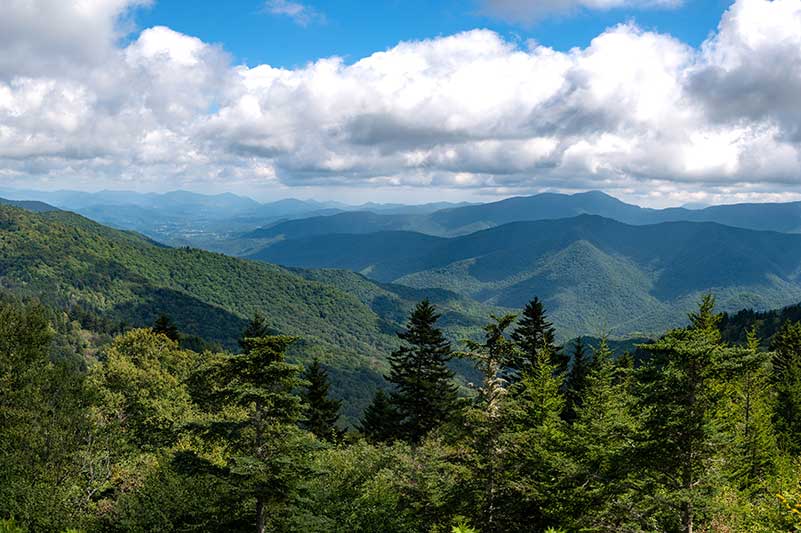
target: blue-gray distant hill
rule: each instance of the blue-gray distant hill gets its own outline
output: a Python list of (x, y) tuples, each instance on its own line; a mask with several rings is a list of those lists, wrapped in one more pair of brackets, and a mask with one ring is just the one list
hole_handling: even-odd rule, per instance
[(40, 213), (59, 210), (58, 208), (40, 201), (12, 200), (0, 198), (0, 205), (12, 206), (24, 209), (28, 211)]
[(543, 298), (555, 322), (569, 333), (608, 333), (620, 335), (657, 332), (668, 326), (682, 323), (702, 292), (713, 290), (723, 310), (776, 308), (801, 301), (801, 235), (737, 228), (709, 222), (674, 222), (634, 226), (594, 215), (582, 215), (574, 218), (511, 223), (463, 236), (443, 238), (413, 232), (391, 231), (362, 234), (315, 235), (279, 241), (255, 254), (252, 258), (290, 266), (312, 268), (332, 267), (349, 269), (383, 282), (392, 282), (419, 288), (443, 288), (488, 304), (519, 309), (534, 294)]
[(629, 224), (639, 225), (675, 221), (713, 222), (742, 228), (795, 233), (801, 232), (801, 202), (721, 205), (698, 209), (675, 208), (661, 209), (644, 208), (623, 202), (602, 192), (592, 191), (570, 195), (554, 193), (546, 193), (525, 197), (515, 197), (496, 202), (444, 209), (429, 213), (388, 214), (368, 211), (343, 213), (324, 216), (306, 216), (299, 220), (279, 221), (242, 236), (251, 239), (290, 239), (330, 233), (348, 233), (361, 234), (382, 231), (412, 231), (439, 236), (454, 236), (463, 235), (513, 222), (545, 220), (575, 217), (584, 214), (597, 215)]

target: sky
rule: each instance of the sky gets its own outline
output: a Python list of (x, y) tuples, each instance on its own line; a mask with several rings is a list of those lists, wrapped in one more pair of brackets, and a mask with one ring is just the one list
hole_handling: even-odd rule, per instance
[(801, 199), (801, 0), (372, 0), (238, 0), (4, 0), (0, 6), (0, 187), (48, 189), (233, 192), (264, 200), (292, 197), (347, 201), (477, 201), (545, 191), (570, 192), (597, 189), (648, 206)]

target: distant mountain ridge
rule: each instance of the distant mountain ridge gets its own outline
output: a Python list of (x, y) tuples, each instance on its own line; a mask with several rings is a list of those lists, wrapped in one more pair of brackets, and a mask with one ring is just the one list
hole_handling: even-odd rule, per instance
[(724, 311), (746, 308), (769, 309), (801, 301), (801, 235), (742, 229), (709, 222), (671, 222), (647, 225), (632, 225), (593, 215), (582, 215), (573, 218), (510, 223), (464, 236), (445, 238), (410, 232), (387, 232), (321, 235), (279, 241), (250, 257), (290, 266), (313, 268), (343, 268), (360, 272), (373, 279), (412, 286), (446, 289), (492, 305), (519, 309), (534, 294), (544, 299), (556, 323), (572, 334), (594, 334), (603, 329), (614, 335), (657, 332), (668, 326), (680, 324), (703, 291), (714, 290)]
[(309, 216), (290, 221), (279, 221), (242, 235), (246, 239), (269, 239), (268, 246), (273, 242), (317, 235), (336, 233), (366, 234), (381, 231), (411, 231), (444, 237), (459, 236), (513, 222), (545, 220), (568, 218), (584, 214), (596, 215), (634, 225), (639, 225), (678, 221), (711, 222), (749, 229), (801, 233), (801, 202), (758, 204), (737, 204), (707, 207), (702, 209), (673, 208), (661, 209), (645, 208), (626, 203), (599, 191), (571, 194), (546, 193), (525, 197), (515, 197), (495, 202), (439, 210), (432, 213), (393, 215), (365, 211)]
[(44, 202), (28, 200), (11, 200), (3, 198), (0, 198), (0, 205), (4, 205), (22, 208), (23, 209), (34, 212), (41, 212), (56, 211), (59, 209)]

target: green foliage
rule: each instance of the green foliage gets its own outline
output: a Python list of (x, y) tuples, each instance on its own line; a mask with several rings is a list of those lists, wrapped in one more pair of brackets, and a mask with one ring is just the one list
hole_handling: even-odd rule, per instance
[(316, 358), (305, 370), (301, 378), (308, 383), (302, 390), (301, 397), (306, 406), (305, 418), (300, 425), (321, 439), (333, 441), (340, 437), (341, 433), (336, 426), (342, 402), (329, 397), (329, 383), (327, 373)]
[(174, 341), (179, 341), (179, 333), (177, 328), (171, 319), (167, 315), (161, 314), (154, 323), (153, 328), (154, 333), (162, 334)]
[(773, 341), (773, 348), (775, 352), (773, 359), (773, 376), (777, 397), (777, 407), (775, 415), (776, 426), (780, 443), (783, 448), (794, 455), (801, 453), (801, 322), (787, 322), (779, 331)]
[(90, 417), (85, 405), (91, 394), (85, 386), (84, 374), (70, 360), (60, 357), (53, 361), (53, 340), (56, 335), (47, 310), (39, 304), (24, 305), (4, 301), (0, 306), (0, 517), (13, 517), (33, 531), (56, 531), (66, 525), (81, 525), (85, 519), (84, 513), (91, 504), (90, 498), (96, 488), (95, 480), (83, 470), (92, 465), (92, 457), (81, 450), (81, 445), (91, 436)]
[(0, 533), (27, 533), (26, 529), (18, 525), (12, 518), (8, 520), (0, 520)]
[(631, 459), (637, 452), (636, 442), (639, 436), (639, 421), (635, 413), (635, 399), (630, 393), (628, 381), (619, 379), (618, 370), (604, 339), (595, 351), (592, 364), (585, 378), (575, 413), (576, 417), (570, 430), (571, 455), (574, 462), (571, 483), (571, 504), (578, 509), (592, 509), (591, 513), (582, 516), (574, 525), (588, 531), (620, 531), (632, 526), (631, 519), (627, 514), (627, 507), (636, 496), (629, 491), (635, 474), (632, 468)]
[(375, 394), (372, 403), (368, 405), (364, 413), (360, 426), (360, 430), (370, 441), (375, 443), (382, 442), (389, 442), (397, 439), (399, 434), (398, 420), (401, 418), (397, 412), (394, 404), (388, 395), (382, 390), (378, 390)]
[(507, 367), (511, 372), (513, 376), (519, 376), (533, 366), (538, 359), (539, 350), (547, 350), (551, 356), (558, 372), (562, 373), (566, 372), (569, 358), (561, 353), (561, 348), (555, 345), (555, 327), (548, 321), (542, 302), (536, 297), (527, 304), (510, 338), (520, 347), (518, 357), (505, 363)]
[[(301, 398), (292, 392), (306, 383), (300, 378), (302, 367), (285, 362), (286, 348), (297, 339), (285, 336), (244, 337), (242, 354), (221, 356), (214, 371), (217, 390), (225, 405), (224, 409), (195, 424), (195, 431), (210, 444), (224, 447), (222, 477), (237, 486), (242, 493), (254, 498), (256, 531), (262, 532), (268, 523), (274, 528), (280, 527), (275, 514), (280, 514), (290, 500), (303, 468), (303, 456), (311, 445), (311, 440), (296, 426), (302, 414)], [(196, 455), (211, 471), (214, 460)]]
[[(347, 331), (335, 340), (301, 343), (274, 330), (318, 313), (298, 330), (320, 326), (345, 331), (354, 320), (287, 299), (247, 325), (258, 309), (244, 304), (236, 314), (239, 330), (226, 343), (242, 353), (187, 350), (185, 335), (172, 340), (170, 323), (161, 319), (158, 329), (128, 329), (109, 341), (115, 322), (107, 322), (103, 334), (88, 332), (64, 312), (0, 297), (0, 531), (61, 531), (69, 527), (91, 532), (303, 531), (368, 532), (632, 531), (764, 533), (799, 530), (800, 472), (795, 430), (801, 326), (788, 323), (772, 341), (773, 352), (765, 352), (752, 328), (743, 347), (727, 345), (718, 329), (727, 322), (714, 312), (714, 299), (705, 297), (687, 327), (671, 330), (633, 357), (614, 358), (608, 341), (601, 338), (590, 364), (580, 343), (567, 377), (553, 356), (555, 332), (539, 312), (539, 346), (509, 338), (515, 315), (493, 317), (481, 339), (466, 340), (464, 356), (472, 361), (482, 380), (474, 392), (456, 400), (450, 372), (443, 364), (453, 355), (433, 306), (424, 301), (412, 313), (398, 345), (383, 332), (406, 313), (402, 299), (419, 293), (392, 288), (398, 299), (379, 300), (391, 291), (346, 274), (336, 280), (354, 289), (342, 307), (352, 312), (383, 304), (384, 317), (359, 331), (375, 331), (380, 342), (350, 362), (368, 362), (379, 376), (384, 354), (393, 353), (394, 397), (380, 391), (363, 417), (363, 434), (333, 437), (340, 403), (329, 396), (328, 371), (333, 357), (320, 348), (341, 344), (356, 354), (365, 347), (360, 332)], [(46, 279), (55, 280), (50, 296), (68, 294), (80, 301), (90, 293), (100, 296), (89, 309), (115, 313), (123, 287), (110, 278), (103, 288), (58, 278), (102, 255), (92, 247), (138, 247), (141, 272), (160, 268), (168, 254), (195, 252), (159, 249), (135, 236), (113, 232), (86, 245), (87, 254), (67, 255), (68, 268), (33, 262), (18, 271), (3, 254), (16, 280), (25, 273), (31, 290)], [(55, 213), (53, 221), (12, 216), (14, 231), (55, 232), (47, 243), (31, 238), (32, 247), (89, 235), (98, 228), (71, 215)], [(308, 288), (318, 282), (270, 266), (253, 271)], [(327, 357), (304, 370), (289, 355), (301, 358)], [(2, 252), (24, 240), (2, 233)], [(513, 376), (506, 372), (510, 361), (526, 361)], [(250, 266), (224, 262), (233, 276)], [(331, 372), (332, 381), (342, 378), (341, 368)], [(449, 306), (442, 321), (456, 319)]]
[(91, 380), (100, 391), (103, 409), (109, 419), (120, 420), (122, 429), (138, 447), (154, 449), (166, 446), (175, 441), (179, 430), (193, 415), (193, 407), (185, 382), (197, 358), (195, 353), (179, 349), (176, 342), (165, 336), (146, 329), (132, 330), (117, 338), (103, 354), (105, 364), (93, 366)]
[(450, 343), (435, 325), (439, 317), (434, 307), (425, 299), (411, 313), (406, 330), (397, 334), (403, 345), (389, 356), (391, 372), (387, 380), (395, 386), (389, 399), (397, 416), (396, 422), (400, 437), (413, 443), (417, 443), (433, 429), (441, 425), (452, 416), (456, 401), (456, 387), (453, 382), (453, 372), (445, 365), (451, 358), (451, 350)]
[[(577, 411), (583, 403), (584, 391), (587, 385), (587, 380), (591, 364), (585, 350), (585, 346), (581, 337), (577, 337), (574, 342), (573, 351), (570, 369), (565, 382), (566, 402), (564, 414), (565, 420), (569, 422), (575, 421)], [(601, 339), (605, 350), (606, 350), (606, 339)]]

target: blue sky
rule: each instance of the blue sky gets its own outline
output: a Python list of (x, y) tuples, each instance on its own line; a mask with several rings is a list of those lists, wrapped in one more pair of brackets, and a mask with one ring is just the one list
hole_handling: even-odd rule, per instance
[(533, 24), (508, 22), (492, 16), (477, 2), (446, 0), (401, 0), (367, 1), (361, 0), (309, 1), (302, 4), (315, 13), (307, 23), (299, 24), (286, 15), (271, 14), (263, 0), (240, 0), (229, 2), (210, 0), (160, 0), (149, 7), (136, 10), (135, 21), (140, 28), (163, 25), (212, 43), (220, 43), (240, 63), (255, 65), (264, 63), (290, 68), (324, 57), (339, 56), (350, 62), (391, 47), (401, 41), (427, 39), (477, 28), (489, 28), (513, 40), (533, 39), (542, 44), (564, 51), (576, 46), (584, 47), (606, 28), (632, 20), (642, 28), (672, 35), (696, 47), (715, 30), (722, 14), (731, 4), (726, 0), (688, 0), (676, 8), (617, 8), (605, 10), (581, 9), (546, 17)]

